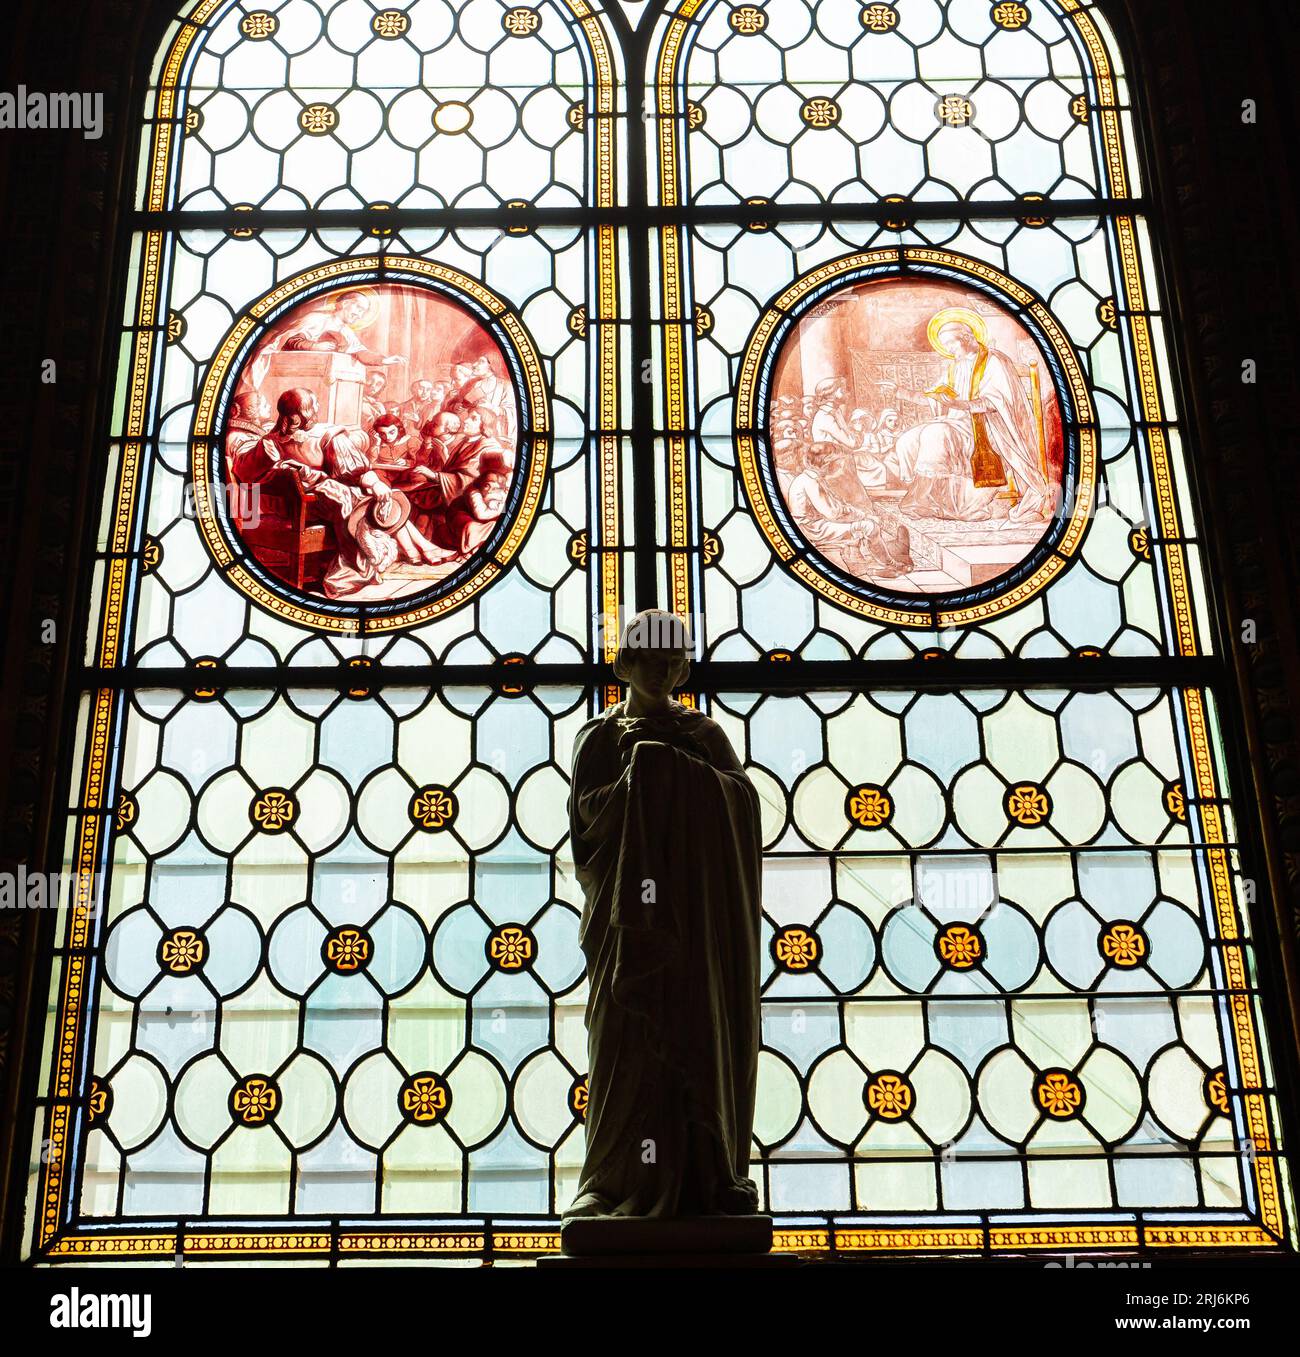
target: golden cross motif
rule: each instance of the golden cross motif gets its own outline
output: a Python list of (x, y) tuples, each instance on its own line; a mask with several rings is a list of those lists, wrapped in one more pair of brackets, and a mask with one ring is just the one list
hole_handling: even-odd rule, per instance
[(589, 1100), (589, 1078), (585, 1076), (573, 1086), (570, 1095), (571, 1107), (575, 1115), (581, 1119), (585, 1119), (587, 1112)]
[(246, 15), (239, 25), (242, 34), (251, 41), (260, 41), (268, 39), (278, 31), (279, 21), (275, 15), (265, 11), (254, 11)]
[(983, 942), (979, 935), (963, 925), (955, 924), (948, 926), (938, 940), (939, 955), (946, 965), (955, 970), (963, 970), (972, 968), (983, 956)]
[(814, 128), (823, 130), (833, 127), (840, 121), (841, 111), (839, 104), (832, 98), (819, 96), (806, 101), (802, 107), (801, 116), (804, 122)]
[(413, 798), (409, 810), (410, 817), (417, 827), (432, 831), (447, 828), (455, 818), (457, 811), (455, 800), (447, 788), (431, 785), (421, 789)]
[(251, 818), (256, 825), (264, 831), (270, 833), (282, 832), (289, 827), (296, 817), (298, 808), (296, 802), (289, 792), (277, 789), (264, 791), (255, 799), (251, 808)]
[(1128, 923), (1113, 923), (1101, 940), (1103, 955), (1117, 967), (1131, 968), (1141, 963), (1147, 952), (1147, 944), (1144, 934), (1135, 926)]
[(869, 785), (863, 785), (849, 795), (848, 806), (848, 817), (862, 827), (871, 829), (883, 827), (893, 818), (894, 806), (891, 797), (881, 788)]
[(788, 971), (800, 971), (808, 969), (817, 959), (819, 952), (819, 946), (817, 938), (802, 928), (792, 926), (784, 929), (777, 937), (774, 944), (774, 950), (777, 961)]
[(364, 967), (370, 958), (370, 940), (355, 927), (341, 927), (328, 940), (326, 947), (326, 958), (337, 972), (354, 972)]
[(436, 1075), (423, 1074), (410, 1077), (401, 1092), (401, 1109), (407, 1113), (412, 1121), (423, 1124), (433, 1123), (448, 1107), (448, 1091)]
[(394, 39), (404, 35), (410, 27), (410, 17), (399, 9), (386, 9), (374, 15), (371, 22), (371, 27), (376, 36), (386, 39)]
[(233, 1093), (232, 1106), (236, 1115), (247, 1125), (259, 1125), (274, 1117), (278, 1109), (279, 1099), (277, 1089), (263, 1076), (248, 1076)]
[(202, 965), (207, 950), (204, 941), (194, 930), (177, 928), (163, 943), (160, 950), (161, 962), (174, 974), (188, 974)]
[(517, 6), (506, 13), (502, 20), (503, 27), (508, 34), (515, 37), (525, 37), (537, 32), (541, 23), (541, 15), (535, 10), (527, 7)]
[(337, 126), (339, 119), (338, 111), (332, 106), (321, 102), (306, 106), (299, 114), (299, 124), (303, 131), (311, 135), (326, 135)]
[(1005, 810), (1008, 818), (1023, 826), (1032, 827), (1044, 824), (1051, 815), (1051, 804), (1045, 790), (1036, 783), (1024, 783), (1008, 789), (1005, 800)]
[(995, 5), (992, 14), (993, 20), (1001, 28), (1014, 31), (1024, 27), (1030, 20), (1030, 13), (1024, 4), (1009, 1)]
[(890, 1072), (874, 1075), (868, 1082), (864, 1094), (867, 1107), (880, 1118), (893, 1121), (900, 1120), (909, 1114), (914, 1105), (914, 1093), (909, 1083), (900, 1075)]
[(974, 117), (974, 106), (971, 100), (964, 96), (952, 94), (944, 97), (936, 106), (936, 113), (940, 122), (949, 127), (962, 127), (968, 125)]
[(520, 970), (533, 958), (533, 938), (519, 925), (508, 925), (500, 928), (492, 937), (489, 944), (489, 956), (501, 970)]
[(1083, 1102), (1083, 1092), (1079, 1084), (1068, 1074), (1062, 1071), (1052, 1071), (1040, 1076), (1036, 1090), (1038, 1103), (1048, 1115), (1059, 1120), (1071, 1118), (1079, 1111)]
[(867, 6), (862, 12), (860, 18), (863, 27), (871, 32), (879, 34), (887, 33), (896, 28), (900, 20), (899, 12), (892, 4), (875, 3)]
[(767, 16), (759, 9), (751, 5), (734, 8), (729, 17), (729, 24), (735, 32), (747, 36), (759, 34), (767, 27)]

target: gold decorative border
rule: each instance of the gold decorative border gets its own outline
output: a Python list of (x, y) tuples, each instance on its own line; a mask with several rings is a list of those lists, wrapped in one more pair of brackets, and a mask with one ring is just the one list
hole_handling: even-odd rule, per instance
[[(612, 664), (617, 649), (623, 588), (622, 579), (622, 447), (617, 433), (619, 426), (621, 352), (618, 321), (622, 275), (617, 227), (603, 223), (595, 229), (595, 277), (589, 281), (590, 324), (597, 345), (595, 390), (596, 492), (600, 525), (597, 584), (600, 643), (604, 660)], [(619, 122), (614, 58), (605, 25), (583, 0), (564, 0), (581, 24), (594, 65), (594, 116), (586, 121), (595, 134), (593, 197), (598, 208), (616, 207), (618, 195), (617, 140)], [(622, 696), (620, 685), (606, 685), (599, 697), (603, 708), (616, 703)]]
[(1090, 12), (1077, 0), (1058, 0), (1078, 30), (1088, 51), (1100, 98), (1096, 111), (1101, 130), (1104, 161), (1110, 196), (1117, 199), (1129, 197), (1130, 179), (1118, 106), (1118, 88), (1110, 52)]
[[(345, 1229), (337, 1234), (311, 1227), (249, 1231), (198, 1226), (182, 1235), (175, 1231), (152, 1233), (130, 1228), (70, 1233), (51, 1244), (41, 1259), (47, 1262), (92, 1262), (176, 1258), (187, 1264), (217, 1263), (277, 1256), (290, 1259), (319, 1260), (417, 1255), (485, 1259), (491, 1255), (527, 1259), (560, 1252), (560, 1234), (554, 1228), (410, 1226)], [(968, 1225), (899, 1226), (832, 1223), (820, 1226), (783, 1226), (778, 1220), (773, 1236), (773, 1251), (817, 1258), (845, 1254), (1002, 1254), (1159, 1249), (1163, 1251), (1222, 1249), (1276, 1249), (1280, 1241), (1266, 1231), (1243, 1221), (1181, 1223), (994, 1226)]]
[(1138, 382), (1141, 417), (1145, 423), (1149, 465), (1158, 518), (1157, 530), (1162, 542), (1178, 654), (1186, 656), (1199, 654), (1186, 551), (1180, 540), (1182, 531), (1168, 438), (1164, 428), (1165, 414), (1142, 273), (1136, 220), (1125, 215), (1113, 220)]
[(1239, 1071), (1240, 1094), (1260, 1215), (1263, 1225), (1280, 1237), (1285, 1231), (1282, 1189), (1274, 1156), (1276, 1149), (1264, 1089), (1265, 1080), (1262, 1057), (1251, 998), (1248, 960), (1240, 935), (1221, 800), (1222, 796), (1211, 740), (1206, 694), (1199, 688), (1182, 689), (1182, 706), (1190, 748), (1192, 805), (1199, 817), (1208, 864), (1212, 896)]
[[(260, 607), (292, 623), (335, 633), (383, 633), (422, 624), (462, 607), (497, 578), (518, 551), (541, 503), (550, 463), (550, 422), (549, 400), (539, 355), (529, 335), (503, 299), (483, 284), (445, 265), (410, 256), (374, 255), (335, 260), (293, 276), (256, 301), (233, 326), (210, 365), (198, 397), (192, 430), (191, 461), (195, 510), (204, 544), (227, 580)], [(524, 389), (518, 394), (526, 402), (533, 433), (528, 477), (521, 502), (504, 540), (464, 583), (440, 597), (397, 613), (342, 615), (317, 610), (307, 599), (286, 599), (281, 592), (266, 585), (247, 568), (218, 521), (211, 498), (216, 408), (237, 352), (270, 313), (293, 298), (322, 284), (363, 280), (400, 283), (427, 279), (476, 302), (503, 330), (524, 372)]]
[[(687, 467), (687, 430), (690, 413), (687, 408), (685, 375), (687, 362), (694, 356), (693, 314), (686, 293), (682, 262), (687, 249), (684, 227), (672, 223), (659, 230), (661, 320), (663, 332), (664, 426), (666, 438), (664, 471), (667, 491), (668, 590), (670, 610), (689, 617), (692, 611), (690, 559), (687, 550), (692, 540)], [(687, 132), (684, 109), (678, 106), (677, 71), (693, 18), (708, 0), (685, 0), (670, 17), (657, 55), (655, 105), (659, 159), (659, 197), (662, 207), (679, 207), (682, 178), (681, 151)]]
[(43, 1245), (56, 1237), (74, 1166), (69, 1155), (77, 1056), (87, 1015), (85, 1000), (91, 927), (101, 900), (96, 896), (102, 840), (108, 809), (107, 779), (116, 693), (102, 688), (89, 695), (90, 711), (79, 805), (83, 807), (78, 823), (76, 857), (76, 890), (70, 902), (59, 1003), (54, 1027), (55, 1037), (48, 1126), (39, 1191), (38, 1239)]
[[(734, 419), (742, 485), (761, 532), (777, 556), (810, 588), (841, 608), (890, 626), (926, 628), (977, 625), (1025, 603), (1048, 585), (1068, 564), (1081, 545), (1092, 511), (1096, 487), (1098, 445), (1091, 394), (1073, 347), (1051, 311), (1022, 285), (983, 262), (940, 249), (908, 247), (874, 250), (844, 256), (807, 272), (779, 294), (756, 324), (742, 359), (735, 398)], [(1063, 536), (1030, 577), (990, 599), (954, 608), (921, 609), (864, 598), (829, 579), (813, 561), (799, 557), (799, 549), (782, 528), (762, 482), (758, 438), (749, 431), (760, 427), (766, 412), (759, 410), (759, 379), (769, 360), (775, 333), (807, 297), (824, 286), (868, 269), (896, 267), (903, 278), (909, 265), (934, 265), (977, 279), (995, 289), (1017, 310), (1032, 317), (1045, 336), (1062, 368), (1076, 407), (1078, 425), (1078, 481), (1075, 501)]]

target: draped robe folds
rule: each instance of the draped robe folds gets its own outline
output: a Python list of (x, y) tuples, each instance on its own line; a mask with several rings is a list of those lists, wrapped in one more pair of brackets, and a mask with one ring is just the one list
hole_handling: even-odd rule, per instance
[(586, 902), (579, 936), (588, 964), (590, 992), (587, 1011), (589, 1070), (585, 1160), (575, 1207), (590, 1195), (600, 1199), (599, 1214), (665, 1217), (698, 1214), (741, 1214), (756, 1211), (758, 1194), (748, 1176), (759, 1045), (759, 967), (761, 844), (757, 795), (720, 727), (704, 715), (674, 702), (665, 717), (643, 718), (647, 739), (625, 756), (618, 744), (630, 722), (623, 702), (583, 728), (576, 742), (570, 812), (574, 859)]
[(905, 509), (946, 518), (975, 519), (988, 518), (996, 491), (976, 489), (972, 481), (971, 458), (982, 442), (1015, 474), (1020, 498), (1008, 515), (1013, 520), (1049, 516), (1053, 509), (1052, 494), (1039, 462), (1038, 436), (1030, 401), (1012, 360), (996, 349), (981, 347), (978, 355), (950, 361), (947, 384), (958, 399), (970, 402), (970, 410), (951, 409), (940, 417), (907, 430), (896, 439), (893, 459), (899, 477), (913, 484), (902, 505)]

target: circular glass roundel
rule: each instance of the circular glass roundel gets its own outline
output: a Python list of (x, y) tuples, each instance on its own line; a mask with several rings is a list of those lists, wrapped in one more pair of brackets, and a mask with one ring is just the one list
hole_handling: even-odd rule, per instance
[(224, 346), (209, 378), (196, 423), (194, 450), (198, 517), (209, 547), (235, 583), (259, 603), (296, 621), (342, 630), (383, 629), (430, 619), (462, 603), (497, 576), (520, 543), (538, 504), (547, 461), (547, 412), (537, 356), (517, 320), (483, 286), (438, 268), (436, 277), (394, 281), (390, 262), (384, 278), (331, 279), (284, 287), (249, 313)]
[(777, 301), (754, 333), (738, 397), (738, 438), (744, 483), (769, 542), (788, 566), (835, 602), (890, 622), (922, 626), (975, 620), (1023, 602), (1055, 575), (1078, 547), (1090, 508), (1095, 458), (1087, 389), (1067, 341), (1046, 309), (1016, 284), (957, 256), (941, 262), (932, 250), (926, 267), (900, 270), (896, 251), (884, 267), (865, 255), (820, 270)]

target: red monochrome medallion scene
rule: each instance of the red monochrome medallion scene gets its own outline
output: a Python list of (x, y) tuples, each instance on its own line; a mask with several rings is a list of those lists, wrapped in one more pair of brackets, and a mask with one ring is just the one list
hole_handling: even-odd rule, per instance
[(479, 320), (457, 303), (426, 289), (401, 284), (379, 283), (339, 288), (304, 300), (269, 326), (252, 349), (237, 379), (224, 428), (225, 467), (236, 533), (252, 561), (298, 592), (340, 602), (374, 602), (425, 592), (470, 559), (491, 535), (505, 508), (517, 461), (519, 406), (501, 347)]

